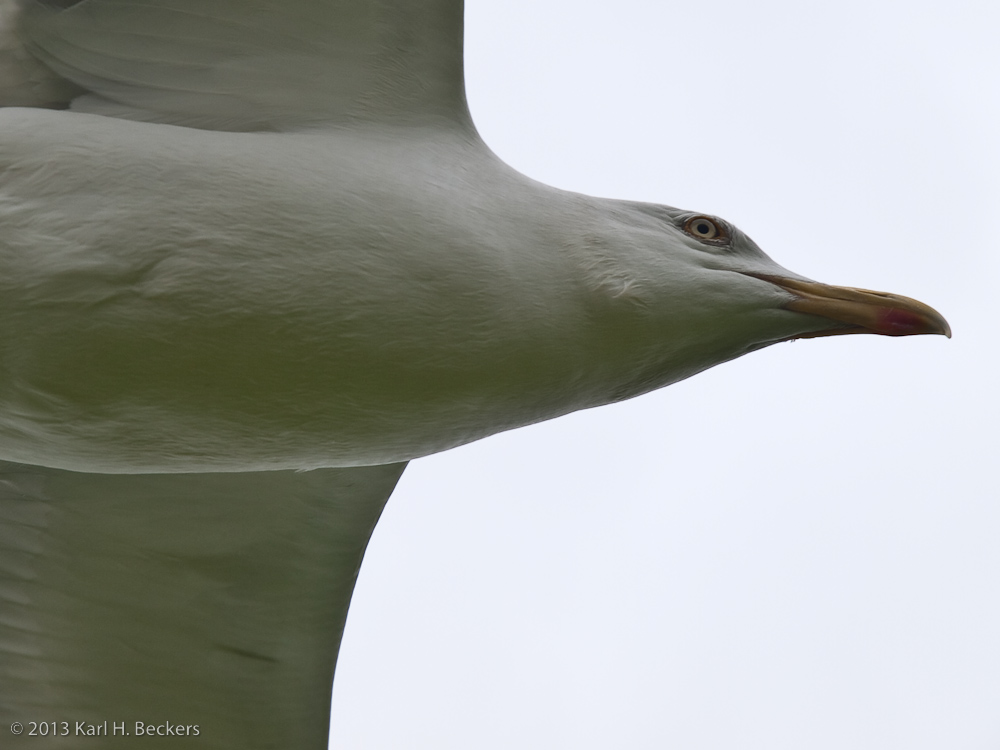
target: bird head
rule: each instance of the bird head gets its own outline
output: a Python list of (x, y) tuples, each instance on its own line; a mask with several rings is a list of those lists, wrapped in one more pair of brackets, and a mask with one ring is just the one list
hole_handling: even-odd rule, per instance
[(601, 212), (608, 232), (595, 231), (585, 242), (585, 257), (582, 262), (593, 305), (603, 308), (590, 317), (609, 322), (601, 332), (601, 346), (619, 350), (622, 380), (612, 400), (631, 397), (670, 384), (715, 365), (772, 344), (799, 339), (862, 333), (890, 336), (929, 334), (951, 335), (950, 327), (941, 313), (914, 299), (894, 294), (819, 283), (783, 268), (765, 254), (749, 236), (720, 217), (653, 204), (616, 202), (613, 210)]

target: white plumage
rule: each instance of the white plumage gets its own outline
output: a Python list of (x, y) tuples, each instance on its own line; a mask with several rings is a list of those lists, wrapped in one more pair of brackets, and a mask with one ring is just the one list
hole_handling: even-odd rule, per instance
[[(57, 74), (43, 89), (72, 92), (59, 103), (40, 93), (11, 104), (68, 104), (71, 112), (15, 108), (0, 114), (1, 356), (6, 372), (0, 399), (0, 457), (49, 469), (11, 467), (9, 507), (38, 540), (19, 534), (8, 552), (10, 600), (25, 623), (0, 643), (19, 658), (2, 699), (12, 716), (32, 705), (68, 712), (138, 716), (166, 705), (191, 714), (190, 685), (222, 678), (243, 686), (225, 699), (199, 696), (206, 746), (310, 746), (322, 740), (332, 658), (319, 644), (335, 648), (365, 541), (403, 462), (503, 430), (647, 392), (777, 340), (842, 332), (947, 333), (943, 318), (913, 300), (816, 285), (777, 266), (734, 226), (694, 212), (569, 194), (533, 182), (500, 163), (479, 141), (464, 105), (461, 77), (461, 2), (267, 3), (85, 0), (65, 10), (48, 3), (24, 3), (12, 55), (29, 54)], [(100, 546), (111, 566), (77, 578), (68, 574), (92, 549), (65, 550), (89, 518), (81, 508), (127, 517), (127, 532)], [(89, 646), (125, 600), (102, 600), (110, 575), (118, 592), (146, 581), (157, 588), (101, 652)], [(207, 510), (212, 535), (188, 537), (183, 523), (171, 528), (173, 494)], [(296, 533), (297, 511), (325, 494), (335, 498), (321, 524), (328, 536)], [(302, 567), (323, 570), (320, 582), (274, 604), (267, 597), (301, 576)], [(253, 615), (234, 632), (230, 614), (212, 605), (220, 586)], [(222, 498), (266, 493), (271, 500), (246, 517)], [(179, 601), (170, 627), (150, 628), (162, 600)], [(279, 693), (318, 696), (262, 717)], [(311, 648), (330, 669), (306, 674), (300, 665)], [(221, 549), (216, 534), (247, 528), (247, 539)], [(320, 605), (325, 592), (331, 610), (293, 623), (295, 612)], [(179, 649), (189, 656), (182, 670), (158, 667)], [(160, 472), (230, 472), (180, 480)], [(135, 681), (155, 671), (164, 678), (137, 691)], [(288, 525), (266, 515), (288, 507)], [(317, 563), (341, 550), (338, 567)], [(58, 602), (35, 593), (61, 591)]]

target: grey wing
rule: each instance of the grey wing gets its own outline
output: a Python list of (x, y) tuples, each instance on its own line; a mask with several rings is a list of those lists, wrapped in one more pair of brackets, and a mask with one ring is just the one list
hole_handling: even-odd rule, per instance
[(462, 74), (462, 0), (76, 0), (0, 0), (0, 104), (62, 107), (114, 116), (224, 130), (286, 130), (359, 120), (468, 122)]
[(25, 39), (21, 36), (22, 6), (21, 0), (0, 0), (0, 106), (50, 107), (55, 108), (65, 107), (75, 97), (83, 93), (81, 89), (57, 74), (29, 51)]
[(187, 737), (177, 747), (325, 749), (333, 671), (353, 587), (370, 534), (405, 464), (295, 472), (284, 471), (222, 474), (113, 475), (87, 474), (0, 463), (0, 718), (5, 737), (12, 722), (55, 721), (57, 737), (25, 737), (26, 747), (82, 747), (89, 729), (129, 746), (140, 726)]

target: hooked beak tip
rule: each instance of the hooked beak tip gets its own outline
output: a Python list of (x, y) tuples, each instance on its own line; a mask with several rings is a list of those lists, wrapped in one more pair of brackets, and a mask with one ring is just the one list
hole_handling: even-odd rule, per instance
[(782, 306), (792, 311), (828, 319), (840, 325), (817, 331), (801, 334), (795, 338), (807, 338), (858, 333), (867, 333), (890, 336), (902, 336), (932, 334), (952, 337), (951, 327), (943, 316), (933, 308), (917, 300), (899, 295), (855, 288), (826, 285), (821, 283), (760, 274), (748, 274), (779, 287), (794, 297)]

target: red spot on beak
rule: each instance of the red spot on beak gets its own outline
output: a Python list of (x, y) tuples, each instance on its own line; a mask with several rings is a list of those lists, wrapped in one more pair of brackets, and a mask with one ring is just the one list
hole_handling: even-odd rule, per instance
[(896, 308), (887, 308), (877, 312), (877, 332), (887, 335), (910, 335), (926, 331), (927, 322), (926, 318), (913, 312)]

